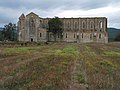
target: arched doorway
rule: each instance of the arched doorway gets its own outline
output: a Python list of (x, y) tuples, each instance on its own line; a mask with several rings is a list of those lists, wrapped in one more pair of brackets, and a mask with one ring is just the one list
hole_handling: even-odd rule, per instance
[(31, 40), (32, 43), (34, 41), (32, 37)]

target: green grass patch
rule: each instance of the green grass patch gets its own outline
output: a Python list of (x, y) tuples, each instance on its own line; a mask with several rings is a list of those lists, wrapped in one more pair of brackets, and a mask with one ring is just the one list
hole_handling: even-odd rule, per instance
[(4, 53), (9, 54), (20, 53), (24, 53), (35, 50), (39, 50), (39, 48), (37, 47), (18, 47), (16, 48), (4, 48), (3, 51)]
[(110, 52), (105, 52), (104, 51), (105, 55), (112, 56), (120, 56), (120, 52), (108, 51)]
[(48, 50), (47, 52), (52, 54), (59, 55), (65, 57), (74, 57), (78, 56), (79, 52), (78, 52), (77, 48), (70, 46), (68, 46), (62, 49), (56, 49)]
[(80, 84), (85, 83), (85, 80), (83, 74), (78, 74), (77, 73), (76, 78), (79, 83)]
[(77, 50), (76, 49), (76, 48), (71, 46), (67, 46), (69, 47), (65, 47), (63, 50), (64, 53), (72, 53)]

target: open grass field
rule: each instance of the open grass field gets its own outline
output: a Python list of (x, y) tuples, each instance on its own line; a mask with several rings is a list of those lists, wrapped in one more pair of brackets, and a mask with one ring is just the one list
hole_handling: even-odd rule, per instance
[(52, 44), (35, 46), (23, 47), (19, 47), (9, 48), (1, 47), (0, 50), (0, 90), (120, 90), (120, 43), (99, 44), (86, 44), (66, 43), (54, 43)]

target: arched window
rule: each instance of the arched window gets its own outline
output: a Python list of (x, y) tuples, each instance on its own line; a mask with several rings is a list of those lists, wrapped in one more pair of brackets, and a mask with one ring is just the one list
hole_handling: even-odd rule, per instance
[(74, 39), (76, 37), (75, 33), (74, 35)]
[(40, 37), (42, 37), (42, 33), (40, 33)]
[(93, 29), (94, 27), (94, 23), (92, 21), (90, 24), (90, 28)]
[(103, 38), (102, 37), (100, 33), (99, 35), (99, 39)]
[(83, 22), (82, 25), (83, 28), (85, 28), (85, 22)]
[(35, 25), (35, 19), (32, 17), (30, 17), (29, 22), (29, 27), (30, 25), (29, 31), (31, 34), (35, 34), (35, 27), (36, 23)]
[(42, 20), (40, 20), (40, 23), (42, 23)]
[(100, 23), (100, 28), (104, 27), (103, 26), (103, 24), (101, 20), (100, 22), (99, 25)]
[(79, 39), (79, 35), (77, 35), (77, 39)]
[(78, 27), (78, 22), (75, 22), (74, 25), (75, 29), (79, 28)]
[(70, 22), (68, 22), (68, 28), (70, 28)]
[(67, 32), (66, 34), (66, 39), (67, 37)]
[(90, 34), (90, 39), (92, 39), (92, 34)]
[(83, 37), (83, 32), (82, 34), (82, 39)]

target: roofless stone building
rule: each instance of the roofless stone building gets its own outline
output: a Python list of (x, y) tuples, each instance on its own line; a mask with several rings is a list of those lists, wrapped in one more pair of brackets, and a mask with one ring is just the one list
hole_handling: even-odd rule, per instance
[[(89, 17), (83, 18), (79, 17), (81, 18), (60, 18), (63, 23), (63, 31), (62, 35), (57, 35), (56, 40), (57, 41), (71, 42), (84, 43), (90, 42), (107, 43), (108, 41), (107, 24), (107, 18), (105, 17)], [(18, 37), (19, 41), (32, 42), (39, 42), (54, 41), (53, 34), (49, 32), (48, 34), (48, 20), (49, 22), (50, 18), (44, 18), (40, 17), (36, 14), (32, 12), (25, 16), (23, 13), (19, 18), (18, 24), (18, 28), (19, 32)]]

